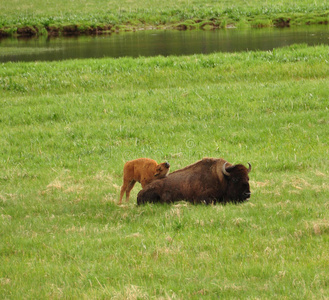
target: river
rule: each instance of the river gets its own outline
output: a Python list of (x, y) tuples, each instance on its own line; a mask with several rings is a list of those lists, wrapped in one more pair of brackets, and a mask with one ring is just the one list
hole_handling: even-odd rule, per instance
[[(163, 31), (158, 30), (133, 32), (95, 36), (64, 37), (27, 39), (0, 39), (0, 62), (17, 61), (54, 61), (69, 59), (112, 57), (116, 58), (126, 56), (132, 57), (145, 56), (152, 56), (187, 55), (203, 53), (247, 51), (254, 50), (268, 50), (297, 43), (305, 43), (309, 45), (329, 44), (329, 26), (312, 26), (288, 28), (242, 29), (223, 29), (211, 31), (203, 31), (199, 30), (191, 31)], [(7, 48), (6, 55), (1, 55), (1, 48)]]

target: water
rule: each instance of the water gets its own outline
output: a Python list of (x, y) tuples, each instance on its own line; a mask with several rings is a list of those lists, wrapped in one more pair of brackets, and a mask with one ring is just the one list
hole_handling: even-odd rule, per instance
[[(329, 44), (329, 27), (324, 25), (314, 27), (288, 28), (248, 29), (244, 30), (238, 29), (232, 29), (209, 31), (144, 31), (115, 34), (104, 36), (64, 37), (41, 39), (0, 39), (0, 56), (0, 62), (15, 61), (48, 61), (85, 58), (95, 58), (112, 57), (116, 58), (126, 56), (134, 57), (143, 56), (154, 56), (161, 55), (165, 56), (174, 55), (186, 55), (202, 53), (246, 51), (251, 50), (271, 50), (274, 48), (281, 47), (297, 43), (305, 43), (309, 45), (325, 44)], [(6, 56), (1, 53), (6, 48)], [(19, 47), (19, 52), (13, 53)]]

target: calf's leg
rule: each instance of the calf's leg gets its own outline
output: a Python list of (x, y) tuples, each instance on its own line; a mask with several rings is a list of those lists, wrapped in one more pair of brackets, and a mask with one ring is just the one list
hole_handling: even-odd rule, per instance
[(129, 200), (130, 193), (136, 182), (137, 181), (133, 180), (128, 184), (128, 186), (126, 190), (126, 202), (130, 201)]

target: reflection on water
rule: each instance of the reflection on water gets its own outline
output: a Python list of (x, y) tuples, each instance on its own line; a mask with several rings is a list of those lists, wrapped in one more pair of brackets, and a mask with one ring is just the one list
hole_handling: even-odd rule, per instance
[[(324, 25), (315, 27), (289, 28), (248, 29), (244, 30), (238, 29), (232, 29), (209, 31), (145, 31), (126, 33), (114, 34), (107, 36), (69, 37), (63, 37), (44, 39), (4, 39), (0, 40), (0, 62), (13, 61), (33, 61), (37, 60), (44, 61), (84, 58), (121, 57), (125, 56), (136, 57), (140, 56), (175, 55), (186, 55), (202, 53), (246, 51), (251, 50), (270, 50), (274, 48), (285, 46), (296, 43), (306, 43), (310, 45), (323, 44), (329, 44), (329, 27)], [(8, 55), (1, 55), (1, 47), (14, 48)], [(13, 53), (18, 47), (23, 53)]]

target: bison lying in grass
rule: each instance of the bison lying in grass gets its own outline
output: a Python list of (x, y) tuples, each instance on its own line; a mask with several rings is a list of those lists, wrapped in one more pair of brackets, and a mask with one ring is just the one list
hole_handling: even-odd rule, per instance
[(249, 179), (248, 174), (251, 170), (250, 163), (248, 169), (242, 164), (232, 165), (223, 159), (209, 158), (205, 158), (182, 169), (173, 172), (163, 179), (153, 181), (138, 193), (137, 202), (138, 205), (148, 202), (172, 203), (181, 200), (185, 200), (194, 203), (209, 203), (243, 202), (248, 200), (251, 194), (249, 184)]

